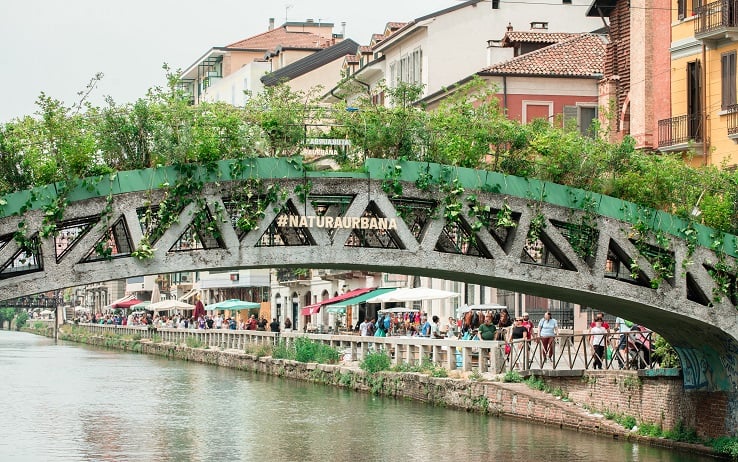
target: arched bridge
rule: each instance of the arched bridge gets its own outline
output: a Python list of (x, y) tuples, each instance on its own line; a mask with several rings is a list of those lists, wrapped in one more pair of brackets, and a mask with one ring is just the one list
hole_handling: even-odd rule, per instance
[(734, 393), (738, 390), (738, 331), (734, 269), (735, 241), (723, 237), (717, 252), (710, 250), (712, 232), (664, 213), (647, 210), (616, 199), (558, 185), (482, 171), (419, 163), (367, 160), (363, 173), (305, 171), (299, 159), (250, 159), (199, 166), (181, 166), (129, 172), (81, 181), (75, 185), (54, 185), (4, 196), (0, 225), (0, 300), (51, 290), (130, 276), (206, 269), (274, 267), (358, 268), (454, 279), (568, 301), (601, 309), (653, 328), (678, 349), (683, 363), (685, 388)]

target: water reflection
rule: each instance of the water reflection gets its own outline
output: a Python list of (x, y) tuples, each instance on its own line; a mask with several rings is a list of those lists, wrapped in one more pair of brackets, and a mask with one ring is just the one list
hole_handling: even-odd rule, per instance
[(52, 341), (28, 334), (2, 331), (0, 335), (0, 394), (4, 399), (0, 422), (6, 434), (0, 441), (0, 460), (61, 460), (150, 461), (187, 460), (205, 461), (402, 460), (475, 461), (520, 459), (539, 461), (701, 461), (710, 459), (563, 430), (440, 408), (403, 400), (385, 399), (349, 391), (227, 369), (65, 343), (54, 345)]

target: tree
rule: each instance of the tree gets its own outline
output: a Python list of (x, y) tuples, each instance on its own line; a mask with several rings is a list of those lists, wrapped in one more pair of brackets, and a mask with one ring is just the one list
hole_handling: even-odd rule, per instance
[(6, 320), (8, 324), (8, 330), (10, 330), (12, 322), (15, 316), (15, 308), (6, 307), (4, 308), (0, 308), (0, 330), (4, 327)]
[(23, 309), (19, 309), (17, 312), (15, 319), (16, 323), (16, 330), (19, 330), (25, 326), (27, 321), (29, 318), (28, 313)]

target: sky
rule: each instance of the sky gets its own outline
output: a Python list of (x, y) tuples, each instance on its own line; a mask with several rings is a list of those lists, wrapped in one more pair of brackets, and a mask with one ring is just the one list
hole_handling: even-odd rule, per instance
[(370, 2), (351, 0), (279, 0), (275, 1), (233, 0), (128, 0), (124, 1), (98, 0), (0, 0), (0, 86), (4, 95), (0, 99), (0, 124), (33, 113), (37, 110), (35, 103), (41, 92), (70, 106), (79, 100), (78, 94), (98, 72), (105, 74), (88, 100), (100, 106), (108, 94), (118, 103), (132, 102), (146, 94), (147, 89), (164, 83), (163, 62), (174, 69), (187, 68), (213, 46), (223, 46), (267, 30), (269, 18), (273, 17), (277, 26), (289, 21), (303, 21), (309, 17), (317, 21), (334, 23), (334, 33), (341, 32), (341, 22), (346, 21), (346, 36), (363, 45), (368, 44), (372, 33), (381, 33), (386, 23), (392, 21), (405, 22), (459, 3), (455, 0), (374, 0)]

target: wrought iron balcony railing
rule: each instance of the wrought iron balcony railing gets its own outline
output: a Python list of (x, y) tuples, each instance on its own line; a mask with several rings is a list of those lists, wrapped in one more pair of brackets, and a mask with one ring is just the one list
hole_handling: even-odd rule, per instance
[(696, 38), (711, 38), (713, 34), (721, 34), (732, 28), (738, 28), (738, 0), (720, 0), (718, 1), (699, 6), (694, 11), (697, 17), (694, 23)]
[(658, 143), (660, 148), (671, 147), (684, 144), (691, 142), (701, 142), (703, 139), (702, 114), (695, 114), (691, 115), (683, 115), (667, 119), (659, 120), (658, 125), (659, 132)]
[(734, 138), (738, 138), (738, 104), (733, 104), (726, 107), (727, 115), (727, 133), (729, 137)]

